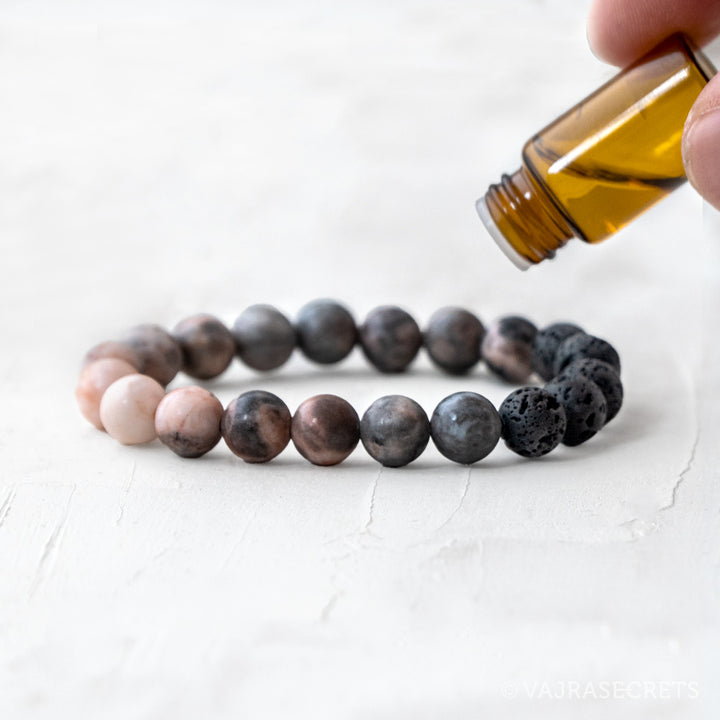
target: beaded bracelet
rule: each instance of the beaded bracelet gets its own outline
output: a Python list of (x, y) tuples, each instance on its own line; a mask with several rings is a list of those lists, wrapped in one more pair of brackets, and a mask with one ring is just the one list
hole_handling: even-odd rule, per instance
[[(205, 454), (223, 438), (233, 453), (249, 463), (265, 463), (278, 455), (291, 440), (301, 455), (315, 465), (334, 465), (343, 461), (361, 441), (368, 453), (385, 467), (401, 467), (420, 457), (431, 437), (439, 452), (456, 463), (472, 464), (487, 456), (502, 438), (510, 450), (529, 459), (545, 455), (561, 443), (574, 447), (589, 439), (619, 412), (623, 397), (618, 354), (610, 344), (570, 323), (555, 323), (540, 330), (523, 316), (504, 316), (486, 328), (471, 311), (449, 306), (434, 313), (423, 333), (409, 313), (393, 305), (375, 308), (358, 327), (348, 309), (331, 300), (315, 300), (302, 308), (294, 324), (271, 305), (253, 305), (241, 313), (230, 330), (214, 316), (203, 314), (182, 320), (170, 334), (157, 325), (137, 325), (122, 340), (100, 343), (86, 354), (75, 394), (85, 419), (123, 444), (145, 443), (157, 438), (180, 456), (191, 458)], [(251, 390), (234, 399), (225, 409), (212, 393), (198, 385), (164, 391), (180, 369), (193, 378), (212, 379), (225, 371), (236, 354), (250, 368), (266, 372), (281, 367), (297, 346), (308, 359), (320, 364), (338, 363), (358, 344), (373, 367), (388, 374), (405, 371), (423, 345), (435, 365), (449, 374), (464, 375), (482, 359), (491, 372), (506, 382), (525, 384), (535, 375), (547, 384), (523, 386), (510, 393), (497, 410), (485, 396), (464, 390), (443, 398), (429, 418), (418, 402), (401, 395), (387, 395), (373, 402), (361, 418), (347, 401), (334, 395), (317, 395), (302, 402), (293, 415), (280, 397), (263, 390)]]

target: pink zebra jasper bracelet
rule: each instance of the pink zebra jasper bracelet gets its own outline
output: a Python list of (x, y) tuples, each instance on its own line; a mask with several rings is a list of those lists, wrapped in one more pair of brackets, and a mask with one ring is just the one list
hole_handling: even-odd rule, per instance
[[(256, 304), (243, 311), (230, 330), (214, 316), (202, 314), (182, 320), (170, 334), (157, 325), (138, 325), (120, 340), (101, 343), (86, 354), (75, 395), (84, 418), (123, 444), (145, 443), (157, 438), (181, 457), (196, 458), (214, 448), (222, 437), (235, 455), (250, 463), (266, 462), (277, 456), (291, 440), (300, 454), (315, 465), (334, 465), (343, 461), (361, 441), (369, 455), (386, 467), (401, 467), (420, 457), (431, 438), (440, 452), (455, 463), (472, 464), (487, 456), (502, 438), (510, 449), (523, 457), (540, 457), (562, 443), (572, 447), (589, 439), (619, 412), (623, 397), (618, 354), (610, 344), (569, 323), (556, 323), (541, 330), (522, 316), (505, 316), (486, 328), (472, 312), (450, 306), (433, 314), (424, 333), (408, 313), (395, 306), (376, 307), (359, 327), (345, 307), (331, 300), (315, 300), (302, 308), (293, 324), (274, 307)], [(401, 395), (387, 395), (373, 402), (360, 419), (353, 406), (336, 395), (317, 395), (302, 402), (293, 415), (280, 397), (261, 389), (245, 392), (224, 407), (211, 391), (195, 385), (166, 392), (165, 387), (180, 370), (196, 379), (211, 379), (225, 372), (236, 354), (248, 367), (265, 372), (281, 367), (297, 346), (307, 358), (322, 365), (341, 362), (358, 343), (373, 367), (388, 374), (405, 371), (423, 346), (438, 368), (455, 376), (466, 373), (483, 360), (491, 372), (506, 382), (525, 384), (535, 375), (548, 383), (543, 387), (527, 385), (511, 392), (497, 410), (487, 398), (470, 391), (457, 392), (441, 400), (430, 417), (416, 401)]]

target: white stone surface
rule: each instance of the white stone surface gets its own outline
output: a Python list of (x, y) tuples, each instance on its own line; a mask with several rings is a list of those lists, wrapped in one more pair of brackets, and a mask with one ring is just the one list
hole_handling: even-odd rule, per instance
[[(548, 266), (520, 274), (492, 245), (475, 215), (474, 200), (501, 172), (515, 170), (524, 139), (613, 73), (586, 50), (584, 25), (587, 3), (556, 0), (382, 2), (378, 0), (169, 3), (150, 0), (97, 7), (89, 3), (7, 3), (0, 11), (0, 207), (2, 352), (0, 356), (0, 713), (3, 718), (454, 718), (717, 718), (718, 637), (720, 357), (716, 316), (720, 303), (719, 225), (688, 187), (601, 247), (572, 243)], [(271, 302), (291, 315), (318, 295), (341, 298), (361, 317), (376, 304), (398, 303), (424, 322), (440, 304), (466, 305), (485, 319), (522, 312), (541, 324), (567, 318), (614, 342), (622, 354), (627, 401), (616, 421), (588, 445), (527, 463), (502, 448), (472, 469), (451, 465), (431, 449), (408, 470), (380, 470), (360, 449), (340, 468), (314, 469), (290, 449), (269, 466), (245, 466), (220, 446), (201, 461), (182, 461), (159, 445), (124, 448), (83, 422), (72, 401), (78, 364), (86, 348), (145, 320), (170, 326), (188, 314), (213, 311), (228, 322), (251, 302)], [(362, 410), (379, 395), (400, 391), (431, 408), (447, 393), (470, 387), (500, 402), (508, 390), (480, 372), (466, 379), (439, 377), (422, 359), (408, 376), (378, 377), (357, 354), (335, 370), (318, 369), (296, 357), (282, 373), (261, 377), (238, 367), (210, 386), (225, 403), (250, 386), (272, 389), (294, 407), (311, 393), (336, 392)], [(598, 698), (553, 697), (578, 689)]]

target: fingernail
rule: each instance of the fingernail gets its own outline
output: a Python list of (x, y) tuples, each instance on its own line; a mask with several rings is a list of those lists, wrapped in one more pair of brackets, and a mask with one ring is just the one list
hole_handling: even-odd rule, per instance
[(703, 197), (720, 210), (720, 108), (715, 108), (693, 119), (685, 134), (683, 144), (683, 158), (689, 181)]

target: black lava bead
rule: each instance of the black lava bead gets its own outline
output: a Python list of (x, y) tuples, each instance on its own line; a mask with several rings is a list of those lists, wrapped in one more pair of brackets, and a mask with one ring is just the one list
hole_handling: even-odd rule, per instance
[(548, 381), (554, 377), (554, 363), (557, 350), (560, 344), (571, 336), (584, 331), (575, 324), (561, 322), (552, 324), (538, 331), (533, 342), (531, 360), (532, 369), (544, 380)]
[(487, 456), (497, 446), (501, 433), (501, 422), (497, 411), (490, 401), (485, 397), (473, 392), (457, 392), (443, 399), (434, 410), (431, 420), (431, 434), (433, 441), (440, 452), (449, 459), (460, 464), (472, 464)]
[(567, 421), (563, 405), (550, 393), (538, 387), (523, 387), (509, 394), (500, 407), (499, 412), (502, 423), (502, 435), (508, 448), (519, 455), (526, 457), (539, 457), (548, 453), (560, 444), (566, 431)]
[(525, 318), (517, 316), (508, 316), (499, 319), (490, 326), (482, 342), (482, 356), (491, 371), (507, 382), (522, 383), (526, 382), (532, 372), (531, 359), (533, 341), (537, 332), (536, 326)]
[(611, 365), (620, 374), (620, 360), (617, 352), (611, 344), (600, 338), (587, 334), (581, 333), (570, 336), (559, 345), (555, 358), (554, 375), (558, 374), (568, 365), (575, 360), (589, 358), (599, 359)]
[(232, 334), (235, 341), (237, 354), (244, 363), (253, 369), (265, 371), (275, 369), (285, 363), (290, 356), (296, 344), (296, 336), (294, 328), (284, 315), (270, 305), (257, 304), (249, 307), (240, 314), (233, 325)]
[(404, 371), (414, 359), (422, 343), (422, 335), (416, 322), (406, 311), (394, 306), (383, 306), (372, 310), (359, 330), (359, 338), (363, 351), (370, 362), (380, 371), (390, 373)]
[(562, 441), (566, 446), (578, 446), (592, 437), (602, 428), (605, 423), (607, 407), (605, 397), (600, 389), (593, 381), (581, 376), (570, 378), (553, 380), (545, 386), (545, 391), (550, 393), (564, 406), (567, 420), (567, 426)]
[(399, 395), (390, 395), (378, 399), (367, 409), (362, 418), (360, 426), (360, 439), (369, 455), (386, 467), (400, 467), (408, 464), (420, 456), (426, 447), (430, 436), (430, 424), (426, 414), (422, 407), (412, 399)]
[(556, 379), (561, 380), (581, 376), (592, 381), (599, 387), (606, 399), (607, 407), (606, 424), (616, 416), (622, 405), (624, 393), (622, 383), (618, 374), (612, 366), (605, 362), (600, 360), (590, 358), (576, 360), (567, 365)]
[(447, 372), (454, 374), (464, 374), (479, 362), (481, 356), (480, 349), (485, 333), (484, 326), (474, 314), (464, 309), (453, 307), (445, 307), (435, 312), (431, 317), (424, 335), (424, 345), (430, 357), (436, 365)]
[(357, 339), (357, 329), (353, 317), (345, 307), (331, 300), (316, 300), (306, 305), (300, 310), (295, 324), (298, 346), (305, 356), (316, 363), (327, 364), (336, 363), (343, 359), (352, 351)]

